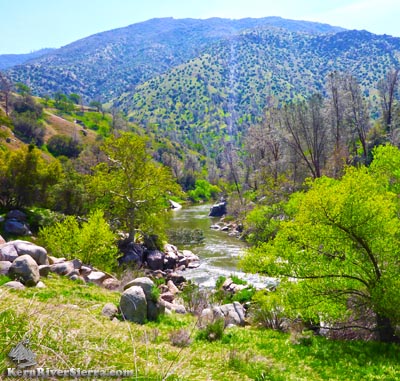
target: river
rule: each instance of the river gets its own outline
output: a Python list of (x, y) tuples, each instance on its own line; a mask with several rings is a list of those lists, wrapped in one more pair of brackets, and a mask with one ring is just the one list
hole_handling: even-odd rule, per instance
[(272, 285), (276, 283), (272, 278), (261, 277), (256, 274), (246, 274), (238, 269), (238, 263), (240, 258), (244, 253), (247, 247), (246, 243), (234, 237), (229, 236), (228, 233), (209, 228), (220, 219), (208, 217), (210, 205), (202, 204), (171, 211), (171, 217), (169, 223), (169, 229), (200, 229), (204, 235), (204, 240), (201, 244), (187, 245), (178, 245), (180, 250), (187, 249), (199, 256), (200, 260), (200, 267), (193, 269), (186, 269), (182, 274), (187, 278), (197, 283), (203, 287), (214, 287), (216, 279), (220, 276), (227, 276), (234, 274), (254, 285), (256, 288), (264, 288)]

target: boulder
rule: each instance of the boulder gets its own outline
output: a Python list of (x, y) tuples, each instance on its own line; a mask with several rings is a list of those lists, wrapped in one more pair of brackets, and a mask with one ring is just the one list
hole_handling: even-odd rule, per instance
[(39, 246), (27, 241), (20, 240), (16, 240), (11, 242), (14, 246), (19, 256), (24, 255), (28, 255), (32, 257), (36, 262), (39, 265), (43, 265), (48, 264), (47, 251), (43, 247)]
[(14, 219), (18, 221), (25, 222), (27, 219), (27, 217), (25, 213), (19, 210), (12, 210), (8, 212), (6, 216), (6, 219)]
[(146, 260), (147, 262), (147, 266), (152, 270), (162, 270), (164, 267), (164, 260), (165, 254), (162, 252), (158, 250), (152, 250), (148, 252)]
[(102, 315), (108, 317), (111, 321), (118, 313), (118, 308), (112, 303), (107, 303), (103, 308), (101, 313)]
[(0, 245), (6, 243), (5, 239), (0, 235)]
[(153, 300), (149, 300), (147, 303), (147, 319), (151, 321), (153, 321), (157, 320), (159, 316), (165, 313), (165, 307), (159, 302), (154, 302)]
[(0, 261), (0, 275), (7, 275), (11, 266), (11, 262), (7, 261)]
[(93, 269), (87, 266), (81, 266), (80, 271), (80, 275), (82, 276), (86, 276), (90, 274), (93, 270)]
[(168, 280), (171, 280), (174, 284), (178, 286), (186, 281), (185, 277), (176, 272), (174, 272), (168, 275)]
[(186, 308), (182, 305), (171, 303), (162, 299), (160, 299), (159, 302), (165, 309), (176, 313), (182, 314), (186, 314)]
[(169, 292), (165, 292), (160, 295), (160, 298), (165, 301), (172, 303), (173, 302), (175, 297), (172, 293), (168, 291)]
[(146, 298), (146, 300), (150, 300), (153, 298), (151, 297), (152, 289), (155, 285), (154, 283), (150, 278), (146, 277), (141, 277), (133, 280), (128, 283), (124, 286), (124, 290), (126, 290), (131, 287), (133, 286), (137, 286), (142, 288), (145, 294)]
[(104, 273), (100, 271), (92, 271), (91, 273), (86, 276), (86, 281), (89, 282), (94, 283), (98, 285), (102, 285), (103, 281), (109, 277)]
[(14, 260), (9, 270), (9, 275), (15, 279), (19, 279), (21, 282), (27, 286), (34, 286), (38, 283), (40, 279), (39, 268), (37, 264), (31, 256), (27, 255), (23, 255)]
[(11, 281), (4, 284), (2, 285), (5, 287), (7, 287), (13, 289), (22, 290), (20, 289), (25, 289), (25, 287), (21, 282), (17, 281)]
[(36, 288), (46, 288), (46, 285), (41, 281), (40, 281), (36, 284)]
[(2, 261), (6, 261), (13, 262), (17, 257), (18, 259), (18, 254), (12, 242), (8, 242), (10, 243), (7, 243), (0, 245), (0, 260)]
[(224, 201), (213, 205), (210, 209), (210, 213), (209, 214), (210, 217), (220, 217), (224, 216), (227, 212), (226, 205), (227, 207), (227, 203)]
[(142, 245), (133, 242), (129, 242), (129, 243), (122, 247), (121, 250), (124, 254), (122, 257), (118, 258), (118, 261), (120, 265), (124, 264), (133, 263), (140, 267), (142, 266), (144, 259), (145, 247)]
[(37, 266), (39, 267), (39, 272), (41, 277), (47, 277), (50, 271), (50, 266), (48, 265), (41, 265)]
[(102, 283), (102, 287), (106, 288), (106, 289), (114, 291), (119, 289), (120, 287), (120, 283), (117, 279), (111, 278), (106, 278)]
[(212, 322), (223, 317), (225, 326), (233, 325), (238, 326), (245, 326), (245, 312), (243, 306), (238, 302), (233, 303), (204, 309), (201, 314), (199, 320), (199, 325), (203, 327)]
[(173, 280), (168, 280), (167, 283), (168, 291), (174, 295), (178, 294), (179, 293), (180, 293), (179, 289), (178, 289), (172, 281)]
[(63, 262), (57, 263), (50, 265), (50, 271), (59, 275), (67, 275), (73, 272), (75, 269), (73, 264), (72, 261), (66, 261), (68, 262)]
[(28, 236), (32, 235), (32, 234), (28, 226), (23, 222), (19, 221), (15, 219), (7, 219), (4, 224), (4, 232), (7, 234), (15, 235), (20, 236)]
[(132, 286), (124, 291), (121, 296), (120, 303), (120, 308), (122, 316), (127, 320), (141, 324), (145, 323), (147, 316), (147, 303), (145, 294), (142, 288), (138, 286)]
[(178, 210), (182, 208), (182, 207), (183, 206), (178, 203), (172, 200), (169, 200), (169, 201), (171, 208), (171, 209), (176, 210)]

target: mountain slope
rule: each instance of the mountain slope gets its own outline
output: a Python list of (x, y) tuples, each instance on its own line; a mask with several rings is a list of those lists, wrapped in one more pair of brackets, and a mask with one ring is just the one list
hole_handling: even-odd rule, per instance
[(187, 138), (199, 144), (210, 143), (215, 137), (227, 132), (235, 135), (260, 118), (263, 110), (271, 96), (284, 100), (301, 97), (316, 91), (323, 91), (327, 74), (335, 70), (352, 73), (360, 82), (368, 94), (389, 69), (400, 65), (400, 39), (387, 36), (378, 36), (365, 31), (347, 31), (329, 35), (313, 35), (276, 29), (256, 29), (224, 40), (212, 46), (203, 54), (175, 68), (136, 87), (134, 92), (124, 94), (117, 103), (126, 112), (132, 120), (143, 125), (151, 123), (158, 124), (160, 129), (171, 136), (183, 140)]
[(165, 18), (155, 19), (118, 29), (97, 34), (75, 42), (32, 62), (12, 69), (8, 72), (13, 80), (27, 83), (33, 90), (35, 94), (44, 95), (60, 91), (64, 93), (79, 93), (87, 99), (99, 98), (103, 101), (107, 101), (145, 81), (195, 57), (215, 42), (236, 35), (245, 30), (260, 27), (279, 27), (287, 30), (311, 33), (334, 33), (344, 29), (323, 24), (282, 19), (278, 17), (232, 20), (216, 18), (206, 20)]
[(38, 58), (48, 54), (55, 50), (56, 49), (52, 49), (48, 48), (49, 49), (42, 49), (31, 53), (23, 54), (6, 54), (0, 55), (0, 70), (4, 70), (10, 68), (14, 66), (23, 64), (27, 62)]

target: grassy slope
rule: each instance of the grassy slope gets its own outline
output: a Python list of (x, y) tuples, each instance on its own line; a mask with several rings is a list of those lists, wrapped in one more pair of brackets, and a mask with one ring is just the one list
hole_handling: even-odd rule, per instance
[[(0, 287), (0, 375), (11, 364), (6, 357), (12, 347), (28, 333), (31, 338), (31, 349), (37, 354), (37, 365), (50, 368), (113, 369), (136, 370), (132, 380), (277, 380), (395, 380), (400, 378), (400, 365), (398, 361), (399, 347), (369, 342), (338, 342), (315, 338), (309, 346), (291, 344), (288, 335), (272, 331), (247, 327), (228, 330), (221, 341), (212, 343), (194, 339), (197, 331), (195, 318), (190, 316), (178, 316), (164, 317), (161, 321), (141, 326), (123, 321), (112, 322), (101, 315), (101, 309), (106, 302), (119, 303), (119, 294), (101, 289), (95, 286), (83, 285), (54, 275), (45, 280), (47, 289), (27, 289), (23, 291), (11, 291)], [(182, 349), (170, 345), (170, 333), (180, 328), (184, 328), (192, 332), (194, 340), (189, 347)]]

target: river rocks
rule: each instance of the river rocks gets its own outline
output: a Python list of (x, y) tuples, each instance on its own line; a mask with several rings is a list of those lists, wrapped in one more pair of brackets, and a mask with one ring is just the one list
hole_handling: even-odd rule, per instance
[(47, 277), (50, 271), (50, 266), (48, 265), (39, 265), (39, 273), (41, 277)]
[(152, 270), (163, 270), (164, 268), (164, 263), (165, 253), (162, 252), (158, 250), (153, 250), (148, 252), (146, 260), (148, 268)]
[(124, 291), (121, 297), (120, 302), (120, 307), (121, 313), (124, 319), (141, 324), (145, 323), (147, 319), (147, 303), (145, 294), (142, 288), (138, 286), (132, 286)]
[(169, 302), (162, 299), (160, 299), (159, 303), (167, 310), (170, 312), (173, 312), (181, 314), (186, 314), (186, 309), (183, 305), (172, 303)]
[(24, 285), (29, 286), (35, 286), (39, 282), (40, 278), (39, 269), (37, 264), (31, 256), (27, 255), (23, 255), (15, 259), (10, 268), (8, 274), (12, 277), (21, 281)]
[(176, 210), (178, 210), (182, 208), (182, 207), (183, 206), (178, 203), (172, 200), (169, 200), (169, 203), (171, 207), (171, 209)]
[(227, 212), (226, 205), (227, 207), (227, 203), (224, 201), (213, 205), (210, 209), (210, 213), (209, 214), (210, 217), (220, 217), (224, 216)]
[(143, 245), (132, 242), (127, 242), (129, 243), (121, 242), (120, 249), (124, 256), (118, 258), (119, 265), (132, 263), (133, 264), (140, 268), (143, 265), (146, 249)]
[(117, 279), (113, 278), (106, 278), (102, 283), (102, 287), (106, 288), (106, 289), (114, 291), (119, 289), (120, 287), (120, 283)]
[(17, 281), (11, 281), (4, 284), (2, 285), (5, 287), (17, 290), (21, 290), (26, 288), (25, 287), (21, 282)]
[(86, 276), (86, 281), (92, 283), (94, 283), (98, 285), (102, 285), (103, 281), (109, 277), (103, 272), (99, 271), (92, 271), (91, 273)]
[(39, 246), (27, 241), (19, 240), (14, 240), (16, 241), (8, 242), (13, 244), (19, 256), (24, 255), (28, 255), (32, 257), (36, 262), (39, 265), (43, 265), (48, 264), (47, 252), (43, 247)]
[(224, 282), (222, 286), (222, 289), (233, 294), (237, 293), (249, 287), (249, 285), (241, 284), (236, 284), (231, 278), (227, 278)]
[(11, 266), (11, 262), (7, 261), (0, 261), (0, 275), (7, 275)]
[(216, 306), (212, 308), (207, 308), (203, 310), (199, 319), (199, 325), (203, 327), (209, 324), (218, 319), (224, 319), (225, 326), (233, 325), (238, 326), (245, 326), (245, 311), (243, 306), (238, 302), (233, 303), (220, 306)]
[(28, 236), (32, 235), (32, 234), (27, 224), (24, 223), (15, 219), (7, 219), (4, 224), (4, 232), (7, 234), (21, 236)]
[(18, 254), (12, 242), (8, 242), (10, 243), (7, 243), (0, 245), (0, 260), (2, 261), (6, 261), (13, 262), (17, 257), (18, 259)]
[(108, 317), (111, 321), (118, 313), (118, 308), (112, 303), (106, 303), (102, 310), (102, 315)]

